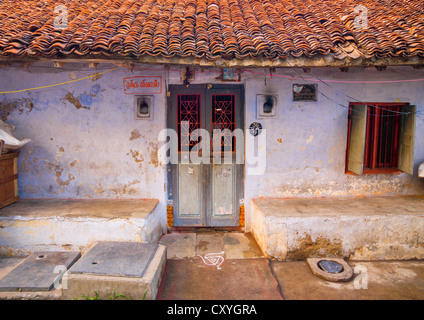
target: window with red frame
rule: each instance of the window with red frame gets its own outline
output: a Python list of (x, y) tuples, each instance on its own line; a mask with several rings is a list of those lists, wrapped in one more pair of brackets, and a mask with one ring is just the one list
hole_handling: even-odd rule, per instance
[[(349, 156), (349, 152), (355, 152), (356, 162), (362, 161), (362, 171), (373, 173), (402, 170), (399, 168), (400, 162), (408, 161), (408, 170), (410, 170), (410, 156), (413, 151), (413, 146), (407, 145), (409, 135), (408, 132), (413, 132), (415, 121), (410, 121), (415, 118), (415, 111), (411, 112), (411, 107), (415, 107), (405, 103), (351, 103), (349, 107), (348, 130), (346, 157), (346, 172), (349, 172), (349, 159), (354, 158)], [(352, 136), (352, 121), (356, 121), (356, 126), (353, 134), (357, 136)], [(349, 144), (355, 143), (353, 150)], [(406, 133), (402, 133), (402, 127)], [(405, 167), (405, 162), (401, 164)], [(403, 151), (401, 146), (403, 142)], [(357, 169), (354, 173), (358, 173)]]

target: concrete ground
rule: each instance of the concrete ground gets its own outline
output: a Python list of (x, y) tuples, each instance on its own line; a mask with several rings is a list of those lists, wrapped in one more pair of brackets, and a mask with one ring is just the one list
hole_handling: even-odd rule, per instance
[(288, 300), (424, 300), (424, 261), (397, 261), (347, 262), (353, 269), (357, 271), (352, 281), (344, 283), (337, 283), (324, 280), (313, 275), (305, 261), (298, 261), (294, 262), (271, 262), (270, 266), (282, 290), (283, 297)]
[[(158, 300), (322, 300), (400, 300), (424, 300), (424, 261), (347, 261), (354, 270), (355, 274), (353, 281), (343, 283), (326, 281), (313, 275), (305, 261), (274, 261), (264, 257), (250, 234), (230, 232), (224, 233), (209, 232), (205, 233), (171, 233), (163, 236), (159, 242), (167, 246), (167, 261), (157, 297)], [(0, 293), (0, 299), (61, 299), (61, 291), (38, 293)], [(8, 257), (0, 257), (0, 279), (21, 262), (24, 258)]]
[[(330, 282), (317, 277), (312, 274), (306, 261), (272, 261), (263, 257), (250, 234), (236, 233), (207, 233), (203, 234), (183, 233), (176, 233), (163, 236), (160, 243), (168, 245), (168, 259), (157, 299), (162, 300), (241, 300), (245, 299), (258, 300), (278, 300), (282, 299), (293, 300), (357, 300), (424, 299), (424, 261), (379, 261), (347, 262), (355, 271), (354, 279), (350, 282), (342, 283)], [(221, 253), (222, 258), (219, 267), (213, 259), (208, 260), (204, 257), (212, 253)]]
[(263, 255), (250, 233), (228, 232), (207, 232), (190, 233), (192, 232), (170, 233), (163, 235), (159, 242), (167, 247), (167, 258), (171, 259), (192, 258), (212, 253), (217, 253), (224, 252), (223, 256), (226, 259), (240, 259), (263, 258)]

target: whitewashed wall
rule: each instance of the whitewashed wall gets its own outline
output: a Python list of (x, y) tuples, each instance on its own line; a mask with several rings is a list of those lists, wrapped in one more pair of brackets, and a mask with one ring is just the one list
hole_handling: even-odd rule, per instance
[[(245, 194), (247, 229), (250, 228), (250, 199), (257, 197), (313, 197), (423, 194), (423, 181), (417, 178), (418, 165), (424, 161), (423, 120), (424, 82), (414, 82), (383, 84), (358, 84), (332, 83), (328, 86), (318, 81), (306, 83), (317, 83), (319, 91), (336, 102), (332, 102), (318, 93), (318, 102), (292, 102), (292, 83), (305, 83), (303, 80), (292, 80), (283, 77), (300, 77), (294, 70), (280, 69), (273, 77), (262, 75), (270, 69), (256, 69), (243, 73), (242, 81), (245, 85), (245, 126), (257, 120), (267, 131), (267, 166), (264, 174), (257, 176), (246, 175)], [(0, 115), (6, 122), (16, 125), (16, 137), (29, 138), (33, 141), (22, 149), (19, 161), (19, 191), (22, 198), (157, 198), (165, 220), (166, 190), (165, 164), (161, 162), (157, 152), (161, 144), (157, 136), (166, 123), (166, 84), (181, 84), (179, 67), (172, 65), (168, 71), (162, 66), (137, 65), (133, 71), (122, 68), (97, 77), (55, 87), (20, 93), (0, 94)], [(404, 174), (386, 174), (359, 176), (345, 174), (345, 159), (348, 110), (338, 104), (346, 106), (354, 100), (345, 95), (366, 102), (408, 102), (417, 106), (414, 177)], [(36, 64), (27, 70), (14, 66), (0, 69), (0, 91), (12, 90), (42, 86), (80, 78), (115, 67), (100, 63), (96, 72), (85, 64), (65, 64), (66, 70), (55, 68), (50, 64)], [(134, 96), (124, 94), (123, 78), (133, 76), (161, 76), (163, 81), (163, 93), (155, 95), (154, 121), (134, 120)], [(337, 69), (314, 69), (310, 75), (298, 70), (303, 77), (338, 80), (398, 80), (424, 77), (424, 71), (406, 67), (390, 67), (382, 73), (373, 68), (351, 68), (347, 74)], [(276, 119), (256, 120), (256, 94), (278, 94), (278, 114)], [(197, 68), (194, 83), (221, 83), (219, 69)]]

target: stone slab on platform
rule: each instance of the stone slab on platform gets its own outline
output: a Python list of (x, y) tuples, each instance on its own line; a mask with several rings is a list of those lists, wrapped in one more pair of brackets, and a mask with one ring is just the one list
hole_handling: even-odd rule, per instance
[[(67, 289), (63, 291), (63, 300), (84, 299), (84, 296), (91, 297), (97, 293), (100, 299), (108, 299), (109, 296), (120, 295), (129, 299), (140, 300), (144, 299), (151, 300), (155, 299), (159, 288), (166, 262), (166, 247), (162, 245), (133, 242), (100, 242), (91, 248), (81, 259), (81, 264), (75, 264), (75, 268), (71, 268), (64, 276), (67, 282)], [(98, 262), (91, 267), (92, 262)]]
[(115, 242), (110, 241), (106, 242), (100, 242), (94, 245), (69, 271), (72, 274), (82, 274), (105, 275), (114, 276), (137, 277), (142, 277), (145, 271), (158, 248), (158, 244), (146, 244), (135, 242)]
[(80, 256), (80, 252), (60, 252), (38, 251), (26, 258), (0, 280), (0, 291), (48, 291), (54, 288), (55, 281), (58, 282), (65, 272), (68, 269), (77, 261)]

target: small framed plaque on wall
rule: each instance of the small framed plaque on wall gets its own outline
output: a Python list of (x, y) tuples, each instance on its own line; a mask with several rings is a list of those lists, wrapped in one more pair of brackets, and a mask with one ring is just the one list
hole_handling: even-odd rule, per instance
[(308, 84), (293, 84), (293, 101), (313, 102), (317, 101), (317, 85), (315, 84), (310, 85)]
[(240, 81), (241, 76), (239, 70), (236, 68), (225, 68), (221, 69), (221, 80), (224, 81)]

